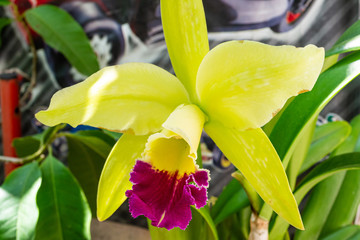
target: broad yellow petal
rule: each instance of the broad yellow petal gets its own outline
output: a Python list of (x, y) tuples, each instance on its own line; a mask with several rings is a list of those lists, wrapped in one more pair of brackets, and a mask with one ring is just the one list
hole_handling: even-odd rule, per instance
[(143, 159), (148, 162), (157, 169), (162, 171), (163, 170), (170, 172), (174, 172), (178, 171), (180, 175), (187, 173), (194, 173), (197, 167), (195, 163), (197, 156), (197, 151), (200, 140), (203, 127), (205, 121), (205, 117), (202, 111), (195, 105), (182, 105), (175, 109), (170, 115), (163, 125), (164, 129), (162, 132), (151, 135), (148, 140), (144, 154)]
[(282, 217), (291, 224), (299, 229), (303, 229), (303, 225), (296, 201), (292, 193), (282, 164), (275, 150), (267, 136), (260, 128), (249, 130), (241, 131), (226, 127), (218, 122), (211, 121), (205, 124), (205, 130), (223, 152), (228, 159), (238, 168), (262, 198), (268, 204)]
[(171, 61), (175, 72), (178, 78), (182, 81), (189, 93), (192, 101), (196, 102), (197, 98), (195, 88), (195, 81), (198, 68), (203, 58), (209, 50), (209, 46), (207, 34), (207, 30), (202, 0), (167, 0), (163, 1), (160, 1), (161, 7), (161, 14), (165, 38)]
[(129, 63), (126, 64), (104, 68), (91, 76), (83, 82), (61, 90), (54, 94), (49, 107), (46, 111), (42, 111), (36, 114), (36, 118), (41, 122), (47, 125), (52, 126), (61, 123), (67, 123), (75, 127), (80, 124), (103, 128), (115, 131), (127, 131), (142, 135), (158, 131), (161, 129), (161, 125), (178, 105), (189, 102), (187, 92), (179, 80), (171, 74), (160, 68), (150, 64), (140, 63)]
[(141, 154), (144, 150), (148, 136), (139, 136), (124, 134), (118, 141), (113, 148), (107, 159), (101, 174), (98, 187), (97, 204), (97, 217), (101, 222), (111, 216), (126, 199), (125, 192), (133, 187), (129, 179), (131, 170), (135, 164), (135, 160), (141, 158)]
[(199, 67), (199, 71), (197, 77), (197, 89), (200, 99), (200, 104), (211, 120), (216, 120), (221, 122), (227, 126), (241, 130), (261, 127), (271, 119), (283, 106), (288, 98), (297, 94), (311, 90), (321, 70), (324, 59), (324, 49), (309, 45), (304, 48), (296, 48), (292, 46), (272, 46), (260, 43), (249, 41), (231, 41), (219, 45), (208, 53)]

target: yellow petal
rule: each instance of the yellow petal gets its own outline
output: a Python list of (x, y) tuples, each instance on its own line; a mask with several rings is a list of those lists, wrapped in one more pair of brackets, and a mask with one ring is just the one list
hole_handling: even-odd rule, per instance
[(115, 131), (127, 131), (142, 135), (158, 131), (161, 129), (161, 125), (169, 115), (178, 105), (189, 102), (188, 97), (185, 89), (178, 79), (171, 74), (160, 68), (150, 64), (140, 63), (130, 63), (117, 66), (107, 67), (99, 71), (91, 76), (83, 82), (61, 90), (54, 94), (49, 107), (46, 111), (42, 111), (36, 114), (36, 118), (41, 122), (47, 125), (52, 126), (61, 123), (67, 123), (75, 127), (80, 124), (103, 128)]
[(273, 209), (277, 213), (292, 225), (303, 230), (303, 225), (296, 201), (291, 191), (284, 169), (276, 152), (270, 141), (264, 132), (259, 128), (251, 130), (240, 131), (226, 127), (220, 123), (212, 121), (205, 124), (205, 130), (225, 155), (242, 173), (266, 203), (268, 203)]
[(167, 120), (164, 122), (163, 127), (168, 130), (178, 135), (186, 141), (190, 147), (190, 152), (191, 156), (195, 159), (197, 158), (197, 151), (201, 136), (201, 135), (205, 120), (205, 116), (201, 110), (195, 105), (181, 105), (171, 113)]
[(202, 108), (207, 114), (211, 120), (218, 120), (227, 126), (241, 130), (261, 127), (271, 119), (283, 106), (288, 98), (297, 94), (311, 90), (317, 79), (322, 67), (324, 58), (324, 49), (309, 45), (304, 48), (296, 48), (292, 46), (279, 46), (277, 47), (249, 41), (231, 41), (219, 45), (207, 54), (200, 66), (197, 78), (197, 88)]
[(201, 110), (196, 105), (182, 105), (175, 110), (163, 124), (164, 130), (160, 133), (156, 133), (150, 136), (147, 143), (143, 158), (146, 161), (152, 164), (156, 169), (171, 172), (179, 171), (180, 175), (187, 173), (194, 173), (197, 167), (195, 163), (197, 156), (197, 151), (205, 119), (205, 117)]
[(171, 61), (175, 72), (178, 78), (182, 81), (189, 93), (192, 101), (196, 102), (197, 98), (195, 88), (196, 75), (200, 64), (203, 58), (209, 50), (209, 46), (207, 34), (207, 30), (203, 5), (201, 0), (166, 0), (164, 1), (160, 1), (161, 7), (161, 14), (165, 38)]
[(146, 145), (146, 148), (142, 158), (144, 161), (149, 163), (156, 169), (162, 171), (166, 171), (172, 173), (179, 172), (179, 176), (183, 176), (185, 173), (188, 174), (195, 172), (196, 166), (194, 160), (190, 155), (190, 147), (185, 140), (176, 136), (169, 136), (165, 131), (160, 133), (156, 133), (150, 136)]
[(107, 159), (101, 174), (99, 182), (97, 200), (97, 217), (101, 222), (111, 216), (126, 199), (125, 192), (133, 187), (129, 179), (131, 170), (135, 164), (136, 159), (141, 159), (141, 154), (144, 150), (148, 136), (139, 136), (124, 134), (118, 141), (113, 148)]

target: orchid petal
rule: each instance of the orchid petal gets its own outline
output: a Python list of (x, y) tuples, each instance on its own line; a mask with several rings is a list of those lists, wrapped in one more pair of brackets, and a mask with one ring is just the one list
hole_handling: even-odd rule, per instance
[(133, 217), (143, 215), (149, 218), (153, 226), (164, 227), (169, 230), (175, 227), (185, 230), (191, 219), (191, 212), (190, 205), (195, 205), (196, 208), (200, 208), (206, 205), (207, 199), (208, 175), (208, 171), (204, 170), (198, 170), (194, 173), (181, 175), (177, 172), (158, 171), (151, 164), (138, 160), (131, 174), (130, 181), (134, 183), (132, 190), (127, 191), (125, 195), (129, 197), (129, 209)]
[(303, 225), (296, 201), (291, 191), (284, 169), (276, 152), (270, 141), (264, 132), (259, 128), (251, 130), (240, 131), (235, 129), (226, 127), (218, 122), (212, 121), (205, 124), (205, 130), (227, 157), (242, 173), (266, 203), (267, 203), (282, 217), (291, 224), (299, 229), (303, 229)]
[(194, 160), (190, 154), (190, 147), (187, 142), (183, 139), (173, 135), (168, 135), (166, 131), (162, 131), (164, 132), (154, 134), (149, 137), (143, 156), (143, 160), (151, 164), (156, 169), (160, 171), (165, 171), (174, 173), (178, 171), (180, 175), (184, 175), (186, 173), (190, 173), (195, 172), (196, 166)]
[(151, 135), (148, 140), (143, 156), (143, 160), (150, 163), (154, 168), (160, 171), (165, 171), (173, 173), (177, 171), (180, 175), (194, 173), (197, 168), (195, 161), (197, 157), (197, 151), (205, 119), (205, 117), (201, 110), (195, 105), (182, 105), (173, 111), (163, 125), (164, 129), (162, 132)]
[(197, 89), (201, 106), (210, 119), (222, 122), (224, 125), (241, 130), (261, 127), (271, 119), (283, 106), (289, 97), (311, 90), (321, 70), (324, 59), (324, 49), (309, 45), (304, 48), (296, 48), (292, 46), (272, 46), (260, 43), (249, 41), (231, 41), (219, 45), (209, 52), (205, 57), (199, 68), (197, 79)]
[(195, 105), (181, 105), (171, 113), (167, 120), (166, 120), (162, 126), (166, 129), (178, 135), (186, 141), (190, 147), (190, 154), (195, 160), (197, 157), (197, 151), (201, 136), (201, 135), (205, 120), (205, 116), (201, 110)]
[(145, 146), (148, 136), (137, 136), (128, 134), (124, 134), (118, 141), (113, 148), (107, 159), (101, 174), (99, 182), (97, 200), (97, 217), (101, 222), (111, 216), (126, 199), (125, 192), (133, 187), (129, 179), (131, 170), (135, 164), (135, 160), (140, 158)]
[(172, 64), (177, 77), (180, 79), (188, 91), (192, 100), (196, 103), (197, 99), (195, 88), (196, 75), (199, 66), (204, 56), (208, 53), (209, 49), (205, 16), (202, 1), (200, 0), (167, 0), (165, 1), (160, 1), (161, 7), (161, 15), (166, 43)]
[(62, 123), (67, 123), (75, 127), (80, 124), (103, 128), (111, 130), (124, 132), (128, 131), (138, 135), (142, 135), (155, 132), (161, 130), (161, 125), (175, 108), (180, 104), (189, 102), (188, 96), (185, 89), (178, 79), (171, 74), (160, 68), (150, 64), (140, 63), (129, 63), (126, 64), (104, 68), (91, 76), (83, 82), (61, 90), (53, 95), (49, 108), (45, 111), (41, 111), (36, 114), (36, 118), (41, 122), (49, 126), (53, 126)]

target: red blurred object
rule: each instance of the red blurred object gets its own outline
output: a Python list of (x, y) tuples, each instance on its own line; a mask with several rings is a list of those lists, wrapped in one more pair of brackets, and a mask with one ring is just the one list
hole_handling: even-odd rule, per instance
[(301, 13), (298, 13), (288, 12), (286, 17), (287, 21), (289, 24), (297, 20), (301, 15)]
[[(2, 129), (2, 136), (4, 155), (11, 157), (16, 157), (16, 152), (12, 145), (13, 139), (21, 136), (20, 110), (19, 109), (19, 84), (23, 77), (15, 72), (9, 72), (0, 74), (0, 89), (1, 107)], [(5, 163), (5, 177), (12, 171), (20, 165), (17, 164), (9, 163)]]

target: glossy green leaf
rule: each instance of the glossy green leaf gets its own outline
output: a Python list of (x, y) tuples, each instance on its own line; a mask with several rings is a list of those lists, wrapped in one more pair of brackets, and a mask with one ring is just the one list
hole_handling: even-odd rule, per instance
[(333, 157), (321, 163), (317, 166), (308, 174), (306, 176), (299, 184), (295, 192), (295, 196), (297, 200), (301, 201), (302, 199), (309, 190), (318, 183), (328, 177), (337, 172), (345, 170), (355, 170), (360, 168), (360, 153), (350, 153), (346, 154), (342, 154), (338, 156)]
[(330, 100), (347, 84), (360, 74), (360, 53), (355, 53), (343, 59), (323, 73), (320, 76), (312, 91), (300, 95), (295, 98), (284, 111), (270, 135), (270, 139), (277, 151), (285, 166), (286, 166), (295, 147), (301, 132), (313, 117), (317, 115)]
[[(352, 171), (348, 171), (342, 183), (342, 185), (338, 195), (324, 226), (321, 233), (321, 236), (324, 236), (342, 227), (352, 223), (355, 216), (357, 207), (360, 203), (360, 189), (359, 185), (360, 181), (360, 170), (356, 170)], [(336, 151), (349, 152), (355, 151), (360, 153), (360, 115), (351, 120), (352, 131), (350, 136), (346, 140)]]
[(248, 240), (249, 238), (250, 222), (249, 218), (250, 219), (252, 212), (250, 206), (247, 206), (239, 211), (238, 213), (233, 214), (217, 225), (218, 232), (220, 237), (220, 239), (235, 240)]
[[(347, 170), (360, 169), (360, 153), (351, 153), (347, 154), (344, 154), (330, 158), (323, 162), (317, 166), (308, 174), (304, 178), (299, 184), (294, 193), (295, 198), (299, 202), (301, 202), (303, 198), (316, 184), (338, 172)], [(282, 239), (289, 225), (281, 218), (277, 217), (273, 226), (270, 232), (269, 239), (272, 240)]]
[(317, 118), (316, 120), (315, 116), (305, 128), (299, 137), (300, 141), (296, 144), (296, 148), (293, 153), (290, 160), (289, 165), (286, 170), (290, 185), (292, 190), (294, 190), (296, 183), (297, 178), (299, 174), (300, 169), (305, 159), (309, 149), (314, 132)]
[(210, 214), (210, 212), (208, 206), (206, 206), (200, 209), (192, 208), (196, 211), (201, 215), (206, 222), (211, 231), (212, 235), (212, 239), (217, 240), (219, 239), (216, 227), (214, 222)]
[[(348, 225), (350, 226), (346, 226), (327, 236), (323, 238), (320, 239), (322, 240), (349, 240), (353, 237), (360, 233), (360, 226), (354, 225)], [(356, 239), (352, 239), (355, 240), (357, 240)], [(356, 238), (358, 239), (360, 238)]]
[(343, 121), (338, 121), (336, 122), (332, 122), (328, 123), (316, 128), (315, 130), (313, 139), (305, 160), (301, 166), (300, 173), (304, 172), (314, 164), (319, 161), (331, 152), (345, 140), (349, 135), (351, 131), (351, 127), (347, 122)]
[(242, 174), (240, 171), (235, 171), (237, 172), (232, 173), (232, 176), (241, 183), (241, 184), (243, 188), (246, 193), (248, 199), (252, 208), (253, 212), (258, 215), (261, 207), (263, 203), (262, 199), (260, 197), (252, 186)]
[[(339, 223), (339, 216), (337, 215), (329, 216), (330, 211), (332, 211), (333, 205), (336, 199), (339, 198), (346, 201), (341, 203), (339, 211), (335, 213), (344, 216), (344, 214), (349, 212), (348, 208), (355, 199), (349, 196), (350, 195), (355, 193), (358, 186), (353, 184), (357, 180), (351, 182), (352, 189), (347, 189), (348, 193), (341, 194), (345, 187), (342, 186), (345, 176), (351, 172), (340, 172), (326, 179), (317, 185), (313, 190), (302, 214), (306, 231), (297, 231), (295, 235), (295, 239), (317, 239), (323, 229), (325, 222)], [(325, 137), (342, 138), (340, 134), (341, 127), (345, 129), (341, 132), (345, 133), (346, 128), (351, 129), (349, 124), (342, 122), (332, 122), (318, 128), (314, 138), (315, 143)], [(359, 130), (356, 132), (356, 121), (352, 121), (353, 130), (350, 135), (336, 150), (332, 155), (333, 156), (341, 154), (353, 152), (357, 141), (359, 137)], [(343, 226), (347, 225), (351, 222), (347, 221), (348, 222), (341, 225)], [(351, 209), (353, 214), (355, 214), (355, 210)], [(331, 145), (331, 139), (330, 142), (325, 144)], [(333, 144), (336, 141), (332, 140)], [(329, 137), (328, 133), (331, 133)]]
[[(151, 236), (151, 240), (162, 240), (166, 239), (177, 240), (190, 240), (205, 239), (214, 240), (218, 239), (216, 230), (215, 225), (209, 226), (209, 222), (206, 220), (210, 217), (207, 212), (204, 219), (204, 212), (199, 211), (192, 207), (192, 219), (188, 226), (185, 230), (178, 229), (180, 228), (175, 228), (171, 230), (167, 230), (164, 228), (158, 228), (151, 225), (150, 221), (148, 221), (149, 229)], [(214, 238), (214, 232), (210, 232), (213, 227), (216, 234)]]
[(360, 20), (356, 21), (351, 27), (346, 30), (343, 34), (333, 46), (333, 47), (326, 51), (326, 56), (330, 56), (336, 54), (359, 50), (360, 48)]
[(26, 165), (15, 170), (6, 178), (4, 183), (0, 188), (0, 239), (5, 240), (25, 240), (32, 239), (34, 235), (34, 231), (39, 213), (36, 204), (36, 195), (41, 183), (41, 174), (40, 169), (37, 163), (33, 162)]
[(348, 240), (359, 240), (360, 238), (360, 232), (358, 232), (356, 233), (347, 239)]
[(37, 139), (31, 136), (27, 136), (25, 137), (17, 138), (13, 140), (12, 144), (14, 147), (16, 151), (17, 156), (20, 157), (25, 157), (30, 155), (36, 152), (40, 147), (40, 141)]
[(99, 70), (99, 66), (96, 55), (91, 47), (88, 39), (82, 27), (65, 11), (55, 6), (49, 5), (42, 5), (25, 11), (25, 18), (28, 24), (43, 38), (46, 43), (63, 54), (72, 65), (81, 73), (88, 76)]
[(327, 218), (342, 184), (346, 172), (340, 172), (326, 179), (318, 184), (312, 191), (309, 199), (306, 206), (302, 212), (303, 222), (304, 220), (305, 231), (296, 231), (295, 235), (294, 240), (309, 239), (316, 239), (320, 236), (321, 230)]
[(8, 0), (0, 0), (0, 6), (6, 6), (10, 4), (10, 1)]
[(96, 216), (96, 200), (98, 183), (103, 166), (107, 157), (111, 150), (112, 146), (105, 142), (101, 139), (93, 136), (86, 136), (78, 135), (68, 134), (66, 135), (68, 146), (68, 160), (69, 168), (78, 181), (82, 188), (86, 196), (94, 217)]
[(245, 192), (238, 181), (233, 178), (228, 185), (224, 189), (216, 201), (214, 206), (212, 207), (210, 212), (215, 224), (218, 224), (233, 214), (239, 211), (243, 208), (249, 205), (249, 201)]
[(39, 219), (36, 228), (35, 240), (40, 240), (47, 239), (58, 240), (77, 239), (90, 239), (90, 232), (91, 212), (87, 202), (86, 203), (86, 198), (79, 185), (68, 169), (50, 154), (44, 161), (41, 166), (42, 178), (42, 183), (38, 192), (37, 199), (37, 204), (39, 208)]
[(355, 217), (358, 207), (360, 203), (360, 192), (359, 188), (360, 178), (360, 170), (353, 170), (347, 172), (343, 181), (338, 195), (325, 224), (322, 231), (321, 236), (325, 236), (325, 235), (334, 231), (339, 228), (347, 225), (352, 223)]
[(101, 222), (111, 216), (126, 199), (125, 192), (130, 189), (132, 185), (129, 179), (131, 170), (135, 164), (136, 159), (140, 158), (145, 146), (148, 136), (137, 136), (128, 134), (124, 134), (115, 145), (109, 155), (103, 168), (99, 182), (97, 200), (97, 217)]
[[(0, 48), (2, 44), (1, 38), (2, 40), (1, 35), (1, 33), (4, 27), (5, 27), (11, 23), (12, 21), (11, 19), (7, 18), (0, 18)], [(4, 6), (8, 4), (10, 2), (5, 0), (0, 0), (0, 6)]]

